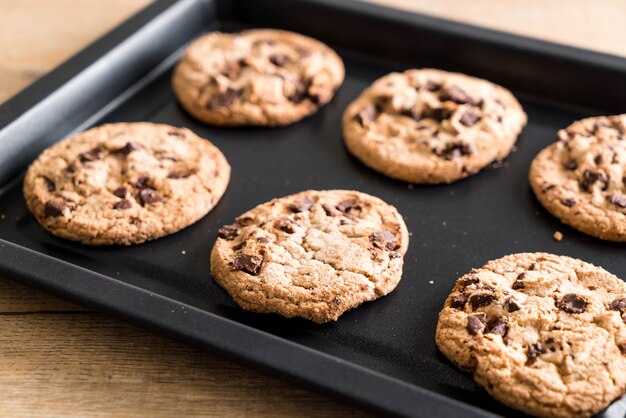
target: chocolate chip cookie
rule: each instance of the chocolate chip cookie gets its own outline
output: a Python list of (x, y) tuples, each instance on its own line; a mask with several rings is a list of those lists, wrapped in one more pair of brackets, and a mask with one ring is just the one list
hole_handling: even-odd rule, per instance
[(28, 207), (40, 224), (54, 235), (92, 245), (121, 244), (126, 245), (137, 244), (176, 232), (195, 222), (209, 212), (225, 192), (230, 177), (230, 167), (222, 153), (208, 141), (197, 136), (189, 130), (170, 126), (147, 123), (120, 123), (104, 125), (84, 132), (56, 144), (45, 150), (29, 168), (24, 183), (24, 194)]
[(626, 283), (603, 269), (576, 259), (544, 253), (520, 253), (489, 262), (480, 269), (475, 269), (459, 279), (439, 316), (436, 338), (440, 350), (461, 369), (472, 373), (475, 380), (493, 396), (505, 404), (533, 415), (547, 417), (588, 417), (601, 410), (626, 392)]
[(449, 183), (476, 173), (491, 162), (502, 159), (509, 154), (519, 134), (526, 123), (526, 116), (520, 104), (508, 90), (484, 80), (460, 74), (431, 69), (413, 70), (400, 73), (391, 73), (377, 80), (349, 105), (343, 116), (343, 133), (347, 149), (366, 165), (390, 177), (413, 183)]
[(278, 126), (290, 124), (316, 112), (319, 108), (330, 101), (344, 79), (344, 68), (342, 60), (333, 50), (317, 40), (295, 33), (278, 30), (248, 30), (238, 33), (227, 33), (213, 32), (198, 38), (189, 46), (175, 70), (173, 78), (173, 87), (180, 103), (191, 115), (208, 124), (228, 126), (243, 125)]
[(614, 116), (589, 118), (578, 121), (558, 132), (558, 141), (542, 150), (533, 161), (529, 174), (530, 183), (538, 199), (545, 208), (563, 222), (585, 233), (605, 240), (626, 242), (626, 114)]
[(392, 292), (401, 278), (404, 255), (408, 247), (408, 234), (404, 221), (395, 208), (375, 197), (360, 192), (341, 190), (317, 191), (309, 190), (262, 204), (238, 217), (235, 222), (220, 229), (211, 256), (211, 269), (214, 278), (243, 309), (258, 312), (277, 313), (286, 317), (300, 317), (319, 323), (337, 320), (340, 315), (364, 302), (373, 300)]

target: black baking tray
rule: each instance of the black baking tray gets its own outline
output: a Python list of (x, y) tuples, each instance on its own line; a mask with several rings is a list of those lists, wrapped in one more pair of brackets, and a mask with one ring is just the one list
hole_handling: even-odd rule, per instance
[[(621, 277), (626, 277), (624, 247), (580, 234), (549, 215), (534, 198), (527, 181), (528, 164), (540, 149), (554, 141), (557, 130), (582, 117), (626, 111), (626, 59), (567, 47), (363, 3), (307, 0), (162, 0), (156, 2), (0, 107), (0, 266), (0, 274), (43, 289), (158, 332), (287, 377), (383, 413), (404, 416), (434, 417), (524, 416), (493, 400), (438, 352), (434, 340), (437, 315), (458, 276), (492, 259), (521, 251), (545, 251), (577, 257), (602, 266)], [(396, 206), (405, 217), (412, 236), (401, 283), (391, 295), (344, 314), (335, 324), (315, 325), (305, 321), (243, 312), (211, 278), (208, 258), (218, 227), (261, 202), (309, 188), (320, 189), (345, 188), (371, 193)], [(226, 155), (234, 171), (228, 190), (216, 208), (198, 223), (172, 236), (134, 247), (88, 247), (51, 236), (39, 227), (27, 210), (20, 191), (25, 167), (47, 146), (72, 133), (105, 122), (144, 120), (188, 127), (214, 142)], [(529, 123), (518, 140), (518, 150), (501, 163), (453, 185), (413, 186), (372, 172), (347, 153), (342, 143), (340, 121), (344, 108), (373, 80), (391, 71), (426, 66), (456, 70), (500, 83), (514, 91), (528, 113)], [(333, 101), (314, 115), (292, 126), (276, 129), (250, 128), (225, 129), (205, 126), (188, 116), (176, 102), (170, 86), (171, 71), (184, 46), (195, 37), (208, 30), (238, 30), (251, 27), (271, 27), (292, 30), (316, 37), (336, 49), (345, 61), (348, 76)], [(626, 403), (620, 400), (605, 412), (603, 417), (623, 417)], [(558, 229), (566, 236), (558, 243), (551, 236)]]

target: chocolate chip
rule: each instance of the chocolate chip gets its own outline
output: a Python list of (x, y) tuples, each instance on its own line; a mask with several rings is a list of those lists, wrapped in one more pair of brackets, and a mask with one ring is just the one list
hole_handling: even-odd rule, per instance
[(479, 278), (476, 276), (472, 276), (465, 278), (461, 279), (459, 283), (463, 289), (472, 284), (475, 284), (480, 282)]
[(475, 124), (480, 120), (480, 116), (476, 113), (470, 108), (469, 108), (464, 111), (459, 120), (459, 122), (465, 126), (469, 127), (474, 125)]
[(583, 313), (586, 309), (588, 303), (582, 296), (572, 293), (563, 296), (557, 303), (557, 307), (565, 312), (574, 314)]
[(307, 94), (307, 86), (301, 81), (299, 80), (295, 82), (294, 87), (294, 91), (288, 98), (291, 102), (296, 103), (300, 103), (306, 98)]
[(486, 327), (485, 333), (488, 333), (498, 335), (505, 337), (508, 331), (508, 321), (506, 317), (499, 317), (493, 319), (489, 321)]
[(113, 204), (113, 209), (121, 210), (128, 209), (132, 207), (130, 200), (124, 199)]
[(572, 207), (576, 204), (576, 200), (573, 198), (565, 198), (560, 200), (560, 203), (567, 207)]
[(454, 143), (448, 143), (443, 150), (436, 152), (437, 155), (443, 157), (447, 160), (452, 160), (459, 157), (469, 155), (473, 153), (474, 151), (472, 146), (465, 142), (462, 141)]
[(609, 305), (609, 309), (615, 311), (626, 312), (626, 298), (615, 298)]
[(76, 163), (72, 163), (68, 165), (67, 170), (70, 173), (75, 173), (78, 169), (79, 168), (77, 164)]
[(464, 104), (468, 103), (474, 105), (479, 104), (471, 98), (467, 93), (460, 88), (456, 86), (451, 86), (451, 87), (443, 91), (440, 97), (440, 101), (451, 101), (458, 104)]
[(603, 159), (602, 155), (601, 154), (597, 155), (594, 159), (594, 161), (596, 165), (600, 165), (602, 163)]
[(238, 236), (240, 228), (241, 228), (241, 224), (240, 224), (236, 222), (235, 223), (227, 225), (222, 226), (218, 231), (217, 233), (218, 237), (224, 239), (228, 240), (232, 240), (237, 236)]
[(578, 166), (578, 163), (574, 160), (570, 160), (572, 161), (569, 161), (564, 164), (564, 168), (565, 168), (572, 171), (576, 170)]
[(451, 307), (458, 310), (463, 310), (465, 305), (467, 301), (467, 296), (464, 294), (460, 293), (452, 296), (450, 300), (450, 307)]
[(167, 177), (171, 179), (176, 179), (185, 178), (189, 177), (194, 174), (198, 171), (198, 167), (182, 167), (178, 168), (173, 169), (169, 172)]
[(272, 55), (269, 57), (269, 61), (276, 66), (281, 67), (283, 67), (289, 60), (289, 58), (284, 54), (274, 54), (276, 55)]
[(439, 90), (441, 87), (441, 85), (431, 80), (428, 80), (424, 86), (424, 88), (428, 91), (433, 92)]
[(340, 202), (336, 205), (336, 208), (340, 211), (344, 213), (347, 213), (353, 209), (355, 209), (359, 207), (357, 204), (356, 200), (352, 199), (348, 199)]
[(470, 296), (469, 301), (471, 305), (474, 310), (480, 307), (486, 306), (490, 304), (497, 299), (491, 294), (485, 293), (481, 293), (479, 294), (474, 294)]
[(468, 316), (467, 329), (470, 335), (475, 335), (482, 331), (485, 328), (486, 316), (483, 312), (478, 314)]
[(370, 235), (370, 239), (373, 245), (381, 249), (386, 249), (391, 251), (396, 250), (400, 246), (395, 242), (396, 236), (391, 232), (386, 230), (382, 230), (384, 231), (377, 232)]
[(100, 153), (102, 152), (102, 148), (98, 147), (96, 147), (91, 150), (80, 154), (79, 153), (79, 158), (81, 162), (88, 162), (98, 160), (100, 157)]
[(148, 187), (149, 181), (150, 180), (148, 176), (142, 175), (137, 180), (135, 184), (135, 187), (140, 190), (145, 188)]
[(309, 197), (305, 196), (303, 196), (303, 197), (293, 202), (289, 205), (290, 210), (297, 213), (308, 211), (313, 205), (314, 203)]
[(232, 264), (232, 267), (236, 270), (242, 271), (247, 273), (251, 275), (257, 275), (261, 268), (263, 262), (263, 258), (257, 255), (237, 254), (236, 258)]
[(44, 176), (43, 178), (46, 185), (46, 187), (49, 192), (53, 192), (56, 190), (56, 186), (54, 182), (49, 178)]
[(508, 312), (513, 312), (517, 311), (521, 309), (520, 305), (512, 298), (508, 298), (505, 303), (505, 306)]
[(123, 147), (116, 151), (118, 152), (127, 155), (134, 151), (136, 151), (142, 149), (143, 147), (142, 145), (136, 142), (127, 142), (127, 144)]
[(621, 194), (613, 194), (610, 198), (610, 202), (621, 208), (626, 208), (626, 196)]
[(130, 222), (130, 224), (134, 225), (138, 225), (142, 222), (141, 221), (139, 218), (133, 217), (132, 217), (129, 222)]
[(182, 130), (178, 129), (174, 129), (169, 131), (166, 133), (170, 136), (182, 137), (184, 136), (184, 132)]
[(389, 256), (390, 258), (391, 259), (397, 259), (401, 257), (401, 254), (396, 252), (392, 252), (392, 254), (391, 252)]
[(325, 212), (327, 216), (334, 216), (333, 213), (333, 207), (330, 205), (325, 203), (321, 205), (323, 206), (322, 207)]
[(295, 225), (294, 227), (295, 222), (289, 218), (282, 218), (275, 222), (275, 227), (280, 230), (287, 233), (291, 234), (295, 232)]
[(536, 359), (539, 355), (544, 354), (546, 351), (545, 347), (539, 342), (538, 342), (528, 346), (527, 354), (527, 358), (532, 361), (532, 360)]
[(264, 237), (258, 237), (257, 240), (257, 242), (264, 244), (268, 243), (271, 241), (268, 238)]
[(421, 116), (424, 118), (428, 118), (433, 119), (439, 122), (450, 118), (453, 112), (449, 109), (442, 107), (438, 107), (440, 108), (428, 109), (424, 110)]
[(602, 190), (606, 190), (608, 186), (608, 181), (604, 174), (599, 172), (595, 172), (589, 169), (585, 169), (582, 176), (581, 185), (583, 190), (588, 191), (590, 186), (596, 182), (602, 183)]
[(622, 355), (626, 356), (626, 343), (620, 343), (616, 345), (618, 346), (618, 348), (620, 351)]
[(242, 249), (246, 244), (246, 241), (243, 241), (238, 244), (232, 247), (232, 248), (234, 251), (238, 251)]
[(144, 204), (149, 204), (158, 202), (161, 200), (159, 196), (154, 189), (153, 189), (149, 187), (144, 187), (146, 188), (141, 189), (139, 195), (139, 196), (141, 200)]
[(354, 118), (364, 127), (369, 123), (375, 120), (377, 116), (378, 112), (375, 106), (371, 104), (367, 104)]
[(525, 273), (520, 273), (522, 274), (519, 274), (515, 281), (512, 285), (512, 289), (516, 290), (520, 289), (524, 289), (525, 286), (523, 281), (526, 275)]
[(116, 197), (123, 198), (125, 197), (128, 191), (126, 187), (119, 187), (113, 191), (113, 193)]
[(69, 208), (64, 199), (62, 198), (53, 198), (48, 200), (45, 204), (44, 212), (46, 217), (57, 217), (62, 215), (65, 210)]
[(235, 100), (239, 96), (239, 91), (235, 89), (229, 87), (224, 93), (218, 93), (212, 96), (211, 98), (207, 103), (206, 107), (210, 109), (225, 107), (230, 106)]

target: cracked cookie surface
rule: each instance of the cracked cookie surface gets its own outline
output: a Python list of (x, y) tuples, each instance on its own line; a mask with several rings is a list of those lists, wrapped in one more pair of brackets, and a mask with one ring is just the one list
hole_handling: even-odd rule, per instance
[(317, 191), (309, 190), (262, 204), (236, 218), (235, 222), (220, 229), (211, 256), (211, 268), (213, 277), (241, 307), (247, 310), (266, 313), (272, 312), (288, 317), (300, 317), (319, 323), (337, 320), (340, 315), (364, 302), (376, 299), (391, 292), (401, 280), (403, 257), (408, 247), (408, 234), (405, 223), (395, 208), (377, 198), (360, 192), (341, 190)]
[(149, 123), (116, 123), (93, 128), (47, 148), (29, 168), (24, 181), (24, 195), (29, 209), (44, 228), (57, 236), (91, 245), (121, 244), (126, 245), (137, 244), (176, 232), (195, 222), (208, 213), (223, 195), (229, 182), (230, 166), (221, 152), (208, 141), (197, 136), (188, 129)]
[(573, 258), (543, 253), (520, 253), (493, 260), (459, 279), (439, 316), (436, 338), (440, 350), (461, 369), (472, 373), (475, 380), (497, 399), (508, 405), (533, 415), (549, 417), (588, 417), (599, 411), (626, 392), (626, 284), (615, 276), (601, 268)]
[(348, 150), (366, 165), (390, 177), (413, 183), (450, 183), (476, 173), (490, 163), (504, 158), (509, 154), (526, 121), (526, 116), (520, 104), (509, 91), (488, 81), (460, 74), (431, 69), (411, 70), (400, 73), (391, 73), (377, 80), (349, 105), (343, 116), (343, 135)]
[(290, 124), (316, 112), (318, 108), (329, 102), (343, 81), (344, 69), (342, 60), (334, 51), (319, 41), (296, 33), (278, 30), (259, 29), (233, 33), (213, 32), (198, 38), (187, 48), (175, 70), (173, 78), (173, 87), (179, 101), (188, 112), (200, 120), (213, 125), (246, 125), (277, 126)]
[(616, 115), (583, 119), (558, 132), (558, 141), (542, 150), (533, 160), (529, 174), (530, 183), (538, 199), (545, 208), (563, 222), (585, 233), (602, 239), (621, 242), (626, 242), (626, 115)]

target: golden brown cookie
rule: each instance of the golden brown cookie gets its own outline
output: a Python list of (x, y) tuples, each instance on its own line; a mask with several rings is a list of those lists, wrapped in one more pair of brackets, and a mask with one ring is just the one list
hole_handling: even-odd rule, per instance
[(460, 74), (431, 69), (413, 70), (400, 73), (391, 73), (377, 80), (349, 105), (343, 116), (343, 135), (348, 150), (366, 165), (390, 177), (413, 183), (449, 183), (476, 173), (493, 161), (502, 159), (509, 154), (519, 134), (526, 123), (526, 116), (519, 103), (509, 91), (488, 81)]
[(532, 163), (529, 174), (530, 183), (538, 199), (546, 209), (563, 222), (585, 233), (605, 240), (626, 242), (626, 137), (626, 115), (594, 117), (581, 120), (558, 132), (558, 141), (542, 150), (536, 157)]
[(29, 209), (44, 228), (57, 236), (93, 245), (120, 244), (127, 245), (140, 243), (174, 233), (194, 223), (210, 211), (225, 192), (230, 177), (230, 167), (222, 153), (208, 141), (197, 136), (187, 129), (149, 123), (116, 123), (97, 127), (60, 142), (45, 150), (29, 168), (24, 183), (24, 195)]
[(333, 50), (317, 40), (295, 33), (280, 30), (256, 29), (233, 34), (217, 32), (207, 34), (194, 41), (185, 52), (175, 70), (173, 78), (174, 91), (183, 107), (196, 118), (208, 124), (229, 126), (242, 125), (277, 126), (290, 124), (316, 112), (319, 108), (330, 101), (344, 79), (344, 68), (342, 60)]
[(404, 221), (395, 208), (375, 197), (355, 191), (338, 190), (320, 191), (309, 190), (262, 204), (238, 217), (233, 224), (221, 228), (211, 255), (211, 270), (214, 278), (233, 298), (244, 309), (257, 312), (276, 313), (288, 317), (301, 317), (317, 323), (333, 321), (346, 311), (387, 294), (395, 288), (401, 278), (404, 255), (408, 247), (408, 234)]
[(472, 373), (475, 380), (497, 399), (510, 406), (530, 414), (543, 417), (589, 417), (603, 409), (626, 392), (626, 283), (603, 269), (573, 258), (543, 253), (519, 253), (489, 262), (459, 279), (439, 316), (435, 340), (441, 351), (462, 370)]

